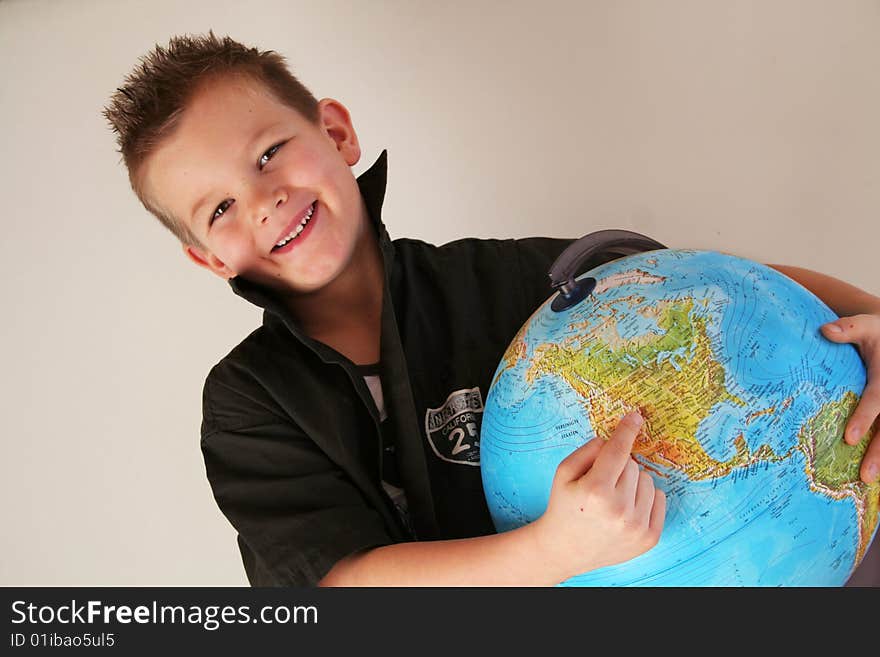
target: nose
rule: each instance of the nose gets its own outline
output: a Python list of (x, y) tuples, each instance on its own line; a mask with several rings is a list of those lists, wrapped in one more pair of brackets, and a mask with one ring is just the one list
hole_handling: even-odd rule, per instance
[(269, 192), (264, 192), (263, 196), (257, 198), (254, 208), (254, 217), (257, 224), (261, 225), (267, 223), (275, 211), (286, 203), (288, 196), (286, 191), (281, 188), (277, 188)]

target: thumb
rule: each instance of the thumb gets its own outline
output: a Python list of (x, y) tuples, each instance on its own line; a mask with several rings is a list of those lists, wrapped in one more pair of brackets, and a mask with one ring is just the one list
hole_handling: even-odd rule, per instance
[(862, 332), (859, 326), (858, 317), (842, 317), (837, 320), (825, 324), (820, 327), (824, 337), (834, 342), (853, 342), (859, 339)]
[(556, 471), (556, 476), (564, 482), (572, 481), (582, 476), (593, 464), (605, 440), (595, 437), (576, 449), (564, 459), (560, 463)]

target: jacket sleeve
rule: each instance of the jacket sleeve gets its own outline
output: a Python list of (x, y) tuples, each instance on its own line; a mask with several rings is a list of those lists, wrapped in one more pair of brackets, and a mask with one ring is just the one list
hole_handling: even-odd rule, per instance
[(380, 514), (368, 505), (360, 491), (340, 468), (327, 457), (303, 431), (274, 407), (271, 399), (259, 399), (257, 387), (241, 390), (223, 381), (215, 368), (205, 381), (201, 446), (208, 479), (218, 506), (238, 533), (238, 542), (247, 576), (252, 586), (314, 586), (340, 559), (359, 550), (391, 543)]

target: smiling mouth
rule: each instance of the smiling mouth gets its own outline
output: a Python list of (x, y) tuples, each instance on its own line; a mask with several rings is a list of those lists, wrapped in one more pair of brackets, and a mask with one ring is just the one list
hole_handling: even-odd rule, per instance
[(309, 208), (303, 218), (290, 233), (277, 243), (272, 249), (273, 252), (282, 249), (298, 239), (305, 229), (311, 220), (316, 210), (317, 201), (315, 201)]

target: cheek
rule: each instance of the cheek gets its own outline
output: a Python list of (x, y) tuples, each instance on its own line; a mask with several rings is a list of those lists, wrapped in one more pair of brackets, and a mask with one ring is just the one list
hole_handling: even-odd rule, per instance
[(253, 243), (250, 235), (242, 235), (230, 230), (218, 237), (215, 253), (227, 266), (236, 271), (240, 272), (247, 269), (248, 265), (254, 261), (257, 256), (257, 250)]

